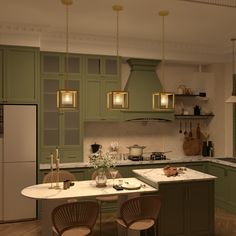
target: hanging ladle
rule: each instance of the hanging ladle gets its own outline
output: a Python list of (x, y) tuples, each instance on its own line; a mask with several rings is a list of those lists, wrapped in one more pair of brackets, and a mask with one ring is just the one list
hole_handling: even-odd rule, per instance
[(192, 121), (190, 121), (190, 126), (189, 137), (191, 138), (193, 136), (192, 131)]
[(187, 136), (188, 132), (187, 131), (187, 122), (185, 120), (185, 127), (184, 136)]
[(179, 133), (182, 133), (182, 122), (180, 120), (180, 126)]

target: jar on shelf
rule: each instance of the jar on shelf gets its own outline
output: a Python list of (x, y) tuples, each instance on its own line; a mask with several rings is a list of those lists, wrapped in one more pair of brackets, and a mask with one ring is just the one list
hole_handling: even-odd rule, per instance
[(194, 115), (196, 115), (196, 116), (201, 114), (201, 109), (197, 104), (194, 108)]
[(186, 89), (185, 85), (179, 85), (177, 89), (177, 94), (184, 94), (185, 93), (185, 89)]

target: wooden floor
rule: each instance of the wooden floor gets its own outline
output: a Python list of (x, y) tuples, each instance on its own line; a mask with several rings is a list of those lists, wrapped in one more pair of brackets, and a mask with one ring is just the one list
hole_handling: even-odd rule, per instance
[[(31, 221), (27, 222), (18, 223), (4, 224), (0, 224), (0, 235), (3, 236), (40, 236), (41, 234), (41, 230), (40, 221)], [(236, 215), (231, 214), (221, 209), (217, 208), (215, 212), (216, 212), (215, 217), (215, 236), (236, 236)], [(116, 225), (114, 222), (114, 214), (103, 214), (103, 231), (102, 236), (115, 236), (114, 232), (116, 231)], [(91, 236), (99, 236), (99, 226), (100, 225), (96, 224), (93, 235)]]

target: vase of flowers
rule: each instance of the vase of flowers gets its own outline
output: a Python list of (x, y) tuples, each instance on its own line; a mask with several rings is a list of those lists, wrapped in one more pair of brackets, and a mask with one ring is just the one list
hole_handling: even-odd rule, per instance
[(98, 187), (105, 187), (107, 182), (106, 172), (102, 170), (98, 170), (97, 175), (95, 178), (97, 188)]
[(96, 169), (97, 174), (95, 178), (97, 188), (98, 187), (104, 187), (106, 186), (107, 178), (106, 174), (110, 168), (114, 168), (115, 166), (115, 161), (114, 156), (109, 153), (110, 152), (103, 153), (100, 151), (101, 152), (94, 153), (90, 156), (90, 160), (89, 161), (92, 167), (93, 165), (94, 169)]

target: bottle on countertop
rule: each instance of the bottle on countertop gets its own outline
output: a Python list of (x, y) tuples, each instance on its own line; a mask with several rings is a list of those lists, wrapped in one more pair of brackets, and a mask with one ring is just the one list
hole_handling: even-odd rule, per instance
[(213, 157), (214, 157), (214, 149), (213, 142), (212, 141), (208, 141), (208, 156)]
[(206, 157), (207, 155), (208, 157), (208, 148), (207, 143), (205, 140), (202, 145), (202, 156)]

